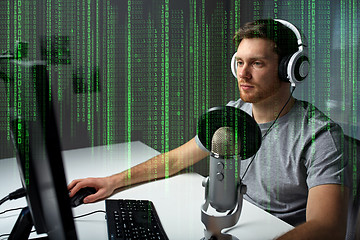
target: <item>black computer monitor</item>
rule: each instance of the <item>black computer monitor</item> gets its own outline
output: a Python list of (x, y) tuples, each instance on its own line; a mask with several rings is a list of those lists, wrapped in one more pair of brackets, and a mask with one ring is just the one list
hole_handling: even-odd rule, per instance
[[(14, 92), (8, 93), (12, 97), (10, 106), (11, 112), (11, 122), (12, 138), (17, 151), (17, 159), (22, 185), (27, 190), (28, 215), (31, 215), (30, 222), (32, 222), (38, 234), (46, 233), (49, 239), (77, 239), (64, 170), (61, 153), (61, 149), (50, 91), (49, 76), (46, 66), (36, 63), (22, 62), (13, 62), (12, 66), (14, 71), (22, 72), (7, 80), (12, 82)], [(30, 234), (29, 230), (25, 230), (29, 224), (29, 219), (23, 216), (20, 216), (11, 234), (17, 234), (14, 239), (22, 238), (27, 239), (28, 236), (22, 236)]]

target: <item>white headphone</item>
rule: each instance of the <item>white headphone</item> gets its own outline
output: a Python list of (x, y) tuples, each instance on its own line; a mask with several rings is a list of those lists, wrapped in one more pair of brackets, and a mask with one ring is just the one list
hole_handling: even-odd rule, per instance
[[(279, 79), (286, 82), (290, 82), (293, 87), (305, 80), (309, 72), (310, 64), (307, 52), (307, 45), (306, 40), (302, 41), (301, 35), (297, 28), (292, 24), (284, 20), (274, 19), (276, 21), (281, 23), (293, 31), (296, 36), (298, 45), (298, 51), (291, 55), (283, 57), (280, 61), (279, 66)], [(235, 57), (236, 53), (232, 56), (231, 65), (231, 70), (235, 78), (237, 78), (237, 63)]]

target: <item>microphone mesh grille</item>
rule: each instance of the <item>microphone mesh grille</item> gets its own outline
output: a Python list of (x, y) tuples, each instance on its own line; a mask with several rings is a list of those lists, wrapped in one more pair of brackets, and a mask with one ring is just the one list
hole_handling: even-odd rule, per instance
[(219, 155), (224, 156), (230, 156), (239, 155), (240, 143), (239, 141), (235, 142), (235, 136), (233, 128), (229, 127), (222, 127), (215, 131), (215, 132), (212, 138), (212, 152)]

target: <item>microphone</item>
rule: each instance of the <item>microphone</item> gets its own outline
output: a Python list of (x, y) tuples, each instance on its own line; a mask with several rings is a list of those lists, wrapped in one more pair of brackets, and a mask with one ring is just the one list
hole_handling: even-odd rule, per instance
[(235, 141), (235, 136), (233, 128), (229, 127), (222, 127), (216, 130), (212, 138), (212, 144), (210, 158), (210, 169), (209, 173), (210, 179), (209, 184), (209, 201), (211, 206), (219, 212), (224, 212), (228, 210), (232, 210), (236, 207), (237, 199), (237, 187), (240, 182), (239, 174), (240, 170), (240, 165), (238, 162), (239, 149), (240, 149), (239, 140)]
[(209, 177), (205, 178), (202, 184), (205, 188), (205, 201), (201, 208), (201, 220), (205, 226), (203, 239), (209, 240), (214, 238), (221, 239), (238, 239), (233, 236), (222, 233), (222, 229), (232, 227), (238, 222), (242, 208), (243, 196), (246, 192), (246, 186), (241, 182), (240, 175), (240, 160), (249, 158), (254, 155), (260, 147), (261, 143), (261, 132), (259, 127), (253, 118), (243, 111), (237, 108), (228, 106), (223, 106), (210, 109), (201, 116), (198, 121), (197, 131), (199, 140), (210, 153), (210, 164)]

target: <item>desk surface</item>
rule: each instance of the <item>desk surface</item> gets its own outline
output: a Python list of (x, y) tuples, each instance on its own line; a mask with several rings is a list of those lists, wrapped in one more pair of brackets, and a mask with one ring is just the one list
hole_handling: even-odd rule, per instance
[[(204, 201), (204, 190), (202, 184), (203, 177), (195, 173), (188, 173), (175, 176), (170, 178), (139, 185), (117, 193), (109, 198), (114, 199), (122, 198), (135, 199), (148, 199), (153, 201), (163, 226), (170, 240), (198, 239), (203, 238), (203, 231), (204, 227), (201, 221), (201, 212), (200, 208)], [(158, 154), (158, 152), (140, 142), (134, 142), (73, 150), (63, 152), (64, 165), (68, 182), (76, 178), (106, 176), (122, 171), (138, 164)], [(239, 222), (227, 232), (241, 239), (272, 239), (292, 229), (293, 227), (250, 203), (245, 200)], [(105, 213), (97, 213), (74, 221), (79, 239), (107, 239)], [(3, 182), (0, 189), (0, 198), (22, 186), (14, 157), (0, 160), (0, 175)], [(0, 234), (9, 233), (20, 211), (18, 211), (4, 214), (0, 216)], [(104, 200), (93, 204), (86, 204), (73, 209), (73, 215), (77, 216), (97, 210), (105, 210)], [(12, 208), (26, 206), (25, 198), (20, 200), (9, 201), (0, 206), (0, 212)]]

